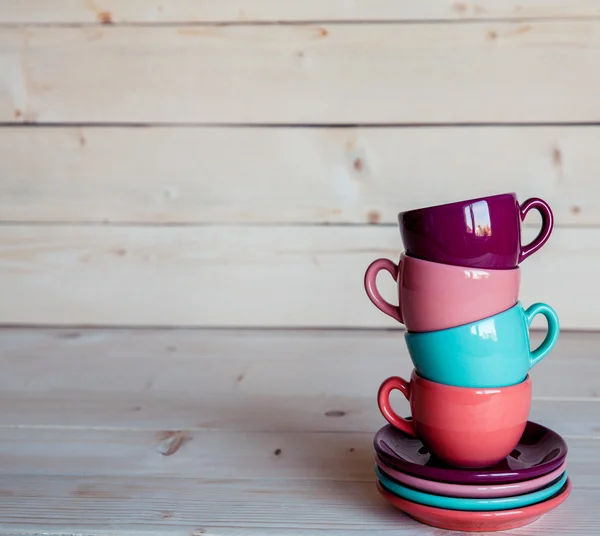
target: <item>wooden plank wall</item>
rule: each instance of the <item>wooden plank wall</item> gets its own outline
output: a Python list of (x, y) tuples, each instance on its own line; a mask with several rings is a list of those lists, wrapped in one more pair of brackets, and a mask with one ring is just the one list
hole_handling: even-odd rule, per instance
[[(556, 229), (546, 246), (523, 264), (522, 302), (546, 301), (557, 309), (564, 329), (600, 329), (600, 307), (596, 267), (600, 257), (600, 98), (600, 1), (555, 0), (463, 2), (369, 0), (344, 1), (214, 0), (3, 0), (0, 15), (0, 255), (0, 322), (6, 324), (167, 326), (398, 327), (369, 303), (361, 284), (365, 268), (376, 257), (397, 258), (402, 248), (395, 219), (401, 209), (506, 191), (547, 199), (556, 213)], [(532, 214), (525, 227), (526, 238), (534, 236), (540, 219)], [(382, 287), (392, 300), (393, 284), (382, 277)]]

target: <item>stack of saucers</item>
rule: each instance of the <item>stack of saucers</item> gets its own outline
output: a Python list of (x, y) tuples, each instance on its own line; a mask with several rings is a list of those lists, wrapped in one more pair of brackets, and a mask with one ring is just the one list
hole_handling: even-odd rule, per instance
[(524, 433), (513, 451), (500, 462), (490, 467), (475, 469), (456, 468), (446, 464), (431, 454), (421, 441), (388, 424), (376, 433), (374, 440), (377, 486), (382, 496), (393, 505), (413, 518), (423, 523), (448, 530), (481, 532), (507, 530), (528, 524), (560, 505), (568, 496), (572, 488), (566, 472), (567, 445), (559, 434), (539, 424), (528, 421)]
[[(519, 300), (520, 263), (543, 246), (553, 230), (552, 209), (542, 199), (532, 198), (519, 205), (514, 192), (399, 213), (399, 224), (404, 247), (398, 265), (388, 259), (376, 259), (365, 272), (365, 289), (372, 302), (382, 311), (406, 326), (405, 339), (414, 368), (409, 381), (397, 375), (384, 380), (378, 392), (378, 405), (388, 424), (375, 435), (375, 469), (378, 489), (385, 499), (418, 521), (444, 529), (467, 531), (498, 531), (526, 525), (561, 504), (570, 493), (571, 485), (566, 469), (567, 444), (555, 431), (528, 420), (532, 401), (531, 369), (553, 349), (559, 335), (559, 320), (553, 308), (541, 302), (524, 309)], [(534, 241), (524, 247), (521, 243), (521, 222), (531, 208), (540, 211), (543, 226)], [(377, 289), (376, 278), (381, 269), (389, 272), (398, 284), (398, 306), (384, 300)], [(537, 314), (545, 316), (548, 327), (543, 343), (531, 351), (529, 327)], [(390, 392), (399, 389), (410, 403), (411, 417), (401, 418), (390, 405)]]

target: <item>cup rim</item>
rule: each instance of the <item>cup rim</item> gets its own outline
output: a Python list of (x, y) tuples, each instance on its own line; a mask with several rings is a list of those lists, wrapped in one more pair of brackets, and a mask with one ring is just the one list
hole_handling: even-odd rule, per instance
[(506, 192), (502, 193), (484, 196), (438, 204), (434, 205), (424, 206), (399, 212), (397, 216), (399, 223), (404, 216), (424, 211), (438, 209), (442, 207), (451, 207), (455, 206), (458, 207), (475, 202), (490, 199), (495, 199), (503, 197), (510, 197), (516, 200), (517, 196), (516, 192)]
[(481, 272), (504, 273), (512, 273), (521, 271), (519, 265), (504, 269), (496, 268), (479, 268), (466, 265), (456, 265), (432, 261), (410, 255), (406, 250), (403, 250), (400, 255), (400, 262), (404, 259), (410, 259), (410, 262), (414, 262), (418, 264), (432, 265), (436, 265), (440, 267), (444, 267), (447, 269), (476, 271)]
[(415, 367), (411, 373), (410, 383), (422, 383), (427, 386), (428, 385), (434, 386), (447, 390), (454, 391), (459, 390), (463, 392), (471, 392), (474, 394), (481, 391), (489, 391), (491, 395), (494, 392), (503, 392), (529, 388), (531, 387), (532, 381), (530, 373), (528, 373), (524, 379), (517, 383), (505, 386), (489, 387), (473, 387), (457, 386), (433, 381), (425, 378), (419, 374)]
[(439, 330), (423, 332), (416, 332), (405, 330), (405, 337), (409, 337), (411, 338), (444, 332), (449, 332), (453, 331), (456, 332), (460, 330), (469, 330), (480, 323), (488, 320), (492, 318), (507, 315), (514, 309), (520, 307), (523, 311), (525, 308), (519, 299), (514, 305), (498, 313), (467, 323)]

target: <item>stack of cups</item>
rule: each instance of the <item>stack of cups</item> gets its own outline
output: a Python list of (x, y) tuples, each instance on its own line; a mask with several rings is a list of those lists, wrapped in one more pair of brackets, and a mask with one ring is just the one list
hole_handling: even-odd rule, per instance
[[(395, 428), (419, 439), (436, 458), (455, 468), (482, 468), (497, 464), (511, 453), (523, 435), (529, 416), (532, 397), (530, 370), (552, 350), (559, 335), (559, 320), (553, 308), (543, 303), (535, 303), (525, 308), (519, 300), (520, 278), (519, 264), (546, 244), (553, 228), (553, 214), (547, 203), (537, 198), (532, 198), (519, 205), (515, 193), (509, 193), (401, 212), (398, 218), (404, 249), (397, 264), (388, 259), (377, 259), (367, 268), (364, 281), (366, 293), (376, 307), (405, 326), (405, 340), (414, 368), (409, 381), (397, 375), (386, 379), (378, 391), (378, 405), (385, 419)], [(521, 222), (532, 208), (538, 210), (542, 218), (542, 227), (536, 238), (528, 245), (521, 245)], [(376, 288), (376, 277), (381, 270), (388, 271), (397, 283), (398, 306), (387, 302)], [(543, 342), (531, 351), (529, 331), (533, 318), (540, 314), (546, 318), (548, 328)], [(407, 419), (398, 415), (390, 406), (390, 391), (398, 389), (410, 402), (411, 417)]]

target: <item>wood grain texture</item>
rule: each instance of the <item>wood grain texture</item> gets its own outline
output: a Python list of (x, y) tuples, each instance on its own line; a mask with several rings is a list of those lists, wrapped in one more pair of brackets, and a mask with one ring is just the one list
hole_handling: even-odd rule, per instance
[[(372, 430), (372, 428), (355, 428), (362, 413), (376, 410), (374, 395), (383, 379), (393, 374), (408, 375), (413, 368), (400, 331), (307, 330), (288, 330), (102, 329), (80, 330), (3, 328), (0, 332), (0, 367), (12, 373), (0, 376), (0, 392), (13, 404), (12, 411), (1, 416), (4, 424), (19, 423), (27, 404), (56, 420), (28, 420), (27, 424), (47, 424), (82, 425), (86, 416), (94, 426), (111, 426), (111, 419), (118, 419), (121, 426), (149, 427), (151, 418), (177, 419), (177, 427), (192, 427), (218, 413), (231, 417), (241, 398), (248, 397), (268, 415), (276, 414), (279, 408), (267, 408), (269, 396), (287, 397), (292, 408), (304, 404), (318, 430), (331, 426), (338, 430)], [(600, 401), (600, 359), (596, 351), (597, 333), (562, 333), (553, 352), (532, 370), (534, 400)], [(261, 413), (245, 417), (250, 430), (264, 429), (251, 423), (267, 422)], [(220, 399), (218, 410), (207, 406), (205, 414), (197, 413), (204, 401)], [(544, 333), (535, 331), (532, 335), (532, 346), (538, 346)], [(49, 410), (59, 404), (72, 406), (68, 412)], [(343, 419), (334, 413), (338, 410), (347, 412)], [(94, 404), (99, 405), (93, 414), (88, 412)], [(49, 407), (40, 407), (43, 399)], [(369, 399), (373, 407), (364, 406)]]
[[(383, 359), (392, 364), (399, 332), (203, 330), (104, 330), (0, 329), (0, 360), (4, 373), (0, 378), (0, 512), (0, 534), (96, 535), (265, 536), (354, 536), (367, 532), (375, 536), (441, 536), (440, 531), (414, 522), (385, 504), (374, 487), (372, 438), (378, 424), (366, 398), (359, 399), (365, 372)], [(535, 400), (531, 416), (565, 434), (569, 448), (568, 469), (575, 489), (566, 504), (528, 527), (509, 533), (523, 536), (596, 534), (596, 521), (590, 514), (598, 500), (598, 401), (575, 398), (569, 382), (594, 385), (598, 335), (585, 333), (563, 336), (554, 356), (557, 363), (572, 360), (571, 374), (560, 373), (553, 381), (566, 383), (563, 398)], [(244, 384), (252, 385), (254, 373), (275, 387), (269, 395), (244, 390)], [(226, 388), (226, 378), (245, 360), (247, 377)], [(342, 371), (342, 358), (362, 362), (362, 370)], [(340, 397), (333, 371), (346, 380), (346, 393)], [(135, 402), (140, 406), (128, 408), (134, 419), (124, 418), (122, 404)], [(266, 373), (265, 363), (286, 365)], [(324, 388), (322, 396), (297, 395)], [(334, 400), (356, 406), (328, 406)], [(549, 388), (543, 373), (536, 381)], [(327, 406), (339, 414), (320, 414)]]
[[(109, 438), (125, 429), (144, 432), (144, 439), (168, 430), (238, 432), (357, 432), (372, 433), (385, 423), (376, 406), (375, 394), (382, 380), (391, 375), (409, 375), (412, 368), (403, 340), (398, 332), (188, 330), (36, 330), (7, 328), (0, 330), (0, 366), (11, 373), (0, 376), (0, 406), (7, 410), (0, 414), (0, 426), (9, 430), (16, 427), (86, 429), (106, 430)], [(600, 363), (595, 348), (597, 333), (563, 333), (553, 353), (532, 371), (534, 394), (531, 420), (546, 423), (569, 437), (599, 437)], [(408, 411), (408, 403), (398, 395), (393, 403), (400, 413)], [(542, 333), (533, 332), (532, 345), (538, 345)]]
[(597, 2), (593, 0), (530, 0), (526, 2), (512, 2), (504, 0), (487, 0), (483, 2), (444, 2), (409, 0), (399, 2), (392, 0), (357, 0), (350, 2), (343, 0), (288, 2), (277, 0), (206, 0), (202, 1), (192, 0), (100, 0), (93, 2), (85, 0), (3, 0), (3, 8), (0, 14), (0, 22), (13, 24), (32, 23), (88, 23), (107, 24), (130, 23), (232, 22), (246, 23), (256, 21), (278, 22), (327, 20), (333, 21), (424, 20), (457, 20), (507, 18), (513, 19), (599, 16), (600, 12)]
[(134, 122), (323, 124), (342, 123), (566, 122), (600, 121), (600, 77), (593, 75), (600, 60), (600, 20), (517, 23), (412, 24), (274, 25), (259, 26), (95, 27), (73, 28), (34, 27), (4, 28), (0, 30), (0, 122)]
[[(7, 492), (0, 500), (6, 512), (0, 524), (2, 530), (43, 531), (44, 534), (121, 534), (125, 535), (170, 534), (185, 536), (270, 536), (357, 535), (366, 533), (376, 536), (442, 536), (450, 533), (419, 524), (388, 505), (379, 495), (373, 482), (267, 481), (238, 482), (225, 480), (205, 481), (142, 478), (138, 479), (85, 477), (76, 478), (32, 476), (3, 479), (0, 490)], [(541, 536), (549, 534), (565, 536), (598, 534), (593, 513), (600, 495), (598, 489), (575, 488), (566, 502), (528, 527), (507, 532), (496, 532), (500, 536)]]
[[(0, 128), (0, 159), (6, 172), (0, 184), (0, 219), (17, 222), (268, 223), (310, 223), (397, 224), (397, 212), (418, 207), (510, 191), (517, 192), (521, 201), (535, 195), (549, 201), (554, 211), (557, 225), (600, 225), (599, 183), (600, 159), (596, 141), (600, 135), (598, 127), (314, 128), (151, 127), (147, 128), (39, 127)], [(539, 216), (532, 212), (525, 224), (539, 226)]]
[[(251, 227), (229, 226), (173, 227), (34, 225), (7, 225), (0, 228), (0, 322), (21, 324), (178, 326), (375, 327), (398, 328), (398, 323), (379, 311), (368, 300), (363, 287), (364, 272), (371, 261), (379, 257), (397, 259), (402, 247), (397, 227)], [(600, 230), (595, 228), (557, 228), (544, 248), (523, 263), (520, 299), (525, 306), (542, 300), (557, 309), (563, 329), (595, 329), (599, 328), (600, 306), (592, 283), (597, 276), (595, 259), (599, 254)], [(394, 300), (395, 286), (391, 278), (381, 277), (381, 290), (389, 300)], [(525, 242), (531, 240), (538, 230), (526, 229), (523, 234)], [(536, 328), (544, 325), (539, 316), (533, 323)]]
[[(336, 433), (357, 432), (374, 433), (387, 423), (379, 411), (376, 401), (377, 387), (386, 378), (382, 376), (371, 395), (366, 397), (322, 395), (318, 396), (278, 395), (275, 403), (273, 395), (249, 395), (241, 394), (223, 395), (184, 393), (157, 393), (150, 389), (143, 392), (124, 393), (120, 392), (88, 393), (81, 389), (67, 388), (63, 391), (46, 394), (37, 393), (1, 395), (0, 402), (11, 411), (0, 415), (0, 428), (26, 427), (83, 429), (88, 428), (111, 431), (115, 428), (159, 434), (166, 430), (185, 430), (190, 433), (210, 431), (227, 431), (268, 433), (283, 432), (317, 432)], [(600, 439), (600, 400), (587, 401), (534, 399), (529, 419), (551, 427), (566, 437), (594, 437)], [(400, 395), (393, 394), (393, 405), (398, 414), (410, 415), (409, 403)], [(112, 438), (112, 432), (102, 437)]]
[[(5, 428), (0, 426), (0, 438), (3, 442), (1, 475), (28, 475), (60, 476), (97, 475), (135, 479), (147, 476), (188, 479), (235, 480), (271, 479), (275, 480), (370, 481), (374, 477), (373, 442), (374, 432), (361, 433), (266, 432), (249, 432), (219, 431), (197, 432), (178, 429), (168, 429), (161, 431), (104, 430), (89, 428), (80, 429), (31, 427)], [(596, 487), (600, 473), (598, 465), (598, 437), (590, 438), (564, 436), (568, 446), (568, 469), (576, 476), (580, 487)], [(273, 404), (279, 400), (274, 396)]]

